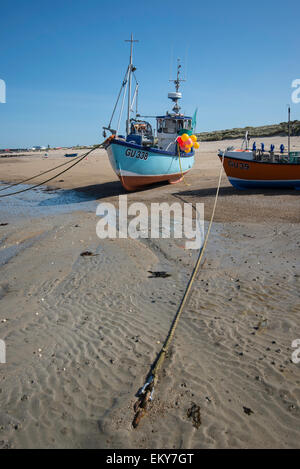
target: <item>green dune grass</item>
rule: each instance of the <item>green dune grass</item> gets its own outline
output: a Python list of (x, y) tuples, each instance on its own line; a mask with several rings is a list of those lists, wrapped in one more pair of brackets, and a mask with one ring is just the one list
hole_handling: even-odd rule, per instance
[[(282, 122), (282, 123), (270, 125), (255, 127), (250, 126), (242, 128), (236, 128), (223, 130), (219, 130), (208, 132), (202, 132), (196, 134), (199, 141), (216, 141), (221, 140), (243, 138), (247, 130), (251, 138), (258, 137), (286, 136), (288, 135), (288, 122)], [(295, 120), (291, 122), (291, 136), (300, 136), (300, 121)]]

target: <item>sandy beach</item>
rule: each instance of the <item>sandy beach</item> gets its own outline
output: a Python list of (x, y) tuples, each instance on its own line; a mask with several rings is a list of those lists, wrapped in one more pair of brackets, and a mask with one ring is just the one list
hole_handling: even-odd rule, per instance
[[(132, 427), (137, 390), (142, 386), (167, 334), (197, 256), (197, 251), (185, 249), (179, 239), (99, 239), (96, 234), (96, 207), (99, 202), (110, 202), (117, 206), (119, 195), (126, 194), (111, 168), (105, 150), (96, 150), (93, 154), (45, 188), (0, 200), (0, 337), (6, 344), (7, 364), (0, 364), (0, 448), (300, 448), (300, 365), (292, 361), (292, 341), (300, 338), (300, 192), (284, 190), (236, 191), (223, 175), (216, 215), (203, 266), (198, 276), (163, 367), (150, 411), (135, 431)], [(162, 185), (128, 195), (128, 202), (176, 202), (204, 203), (205, 220), (209, 220), (213, 204), (220, 166), (216, 151), (241, 142), (227, 141), (201, 143), (193, 169), (180, 184)], [(65, 161), (63, 150), (51, 150), (44, 158), (44, 152), (9, 158), (0, 158), (0, 182), (6, 183), (19, 181), (47, 170)], [(197, 429), (188, 415), (193, 403), (200, 408), (201, 424)], [(284, 137), (257, 139), (265, 144), (287, 142)], [(165, 278), (153, 278), (148, 271), (165, 271), (171, 275)], [(292, 149), (300, 149), (300, 137), (292, 137)], [(80, 256), (83, 251), (91, 251), (94, 256)], [(33, 182), (45, 180), (44, 175)]]

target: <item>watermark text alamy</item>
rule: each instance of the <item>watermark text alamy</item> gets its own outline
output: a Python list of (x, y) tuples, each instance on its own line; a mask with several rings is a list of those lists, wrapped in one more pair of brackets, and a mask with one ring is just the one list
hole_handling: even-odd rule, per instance
[(185, 244), (185, 249), (198, 249), (202, 246), (204, 237), (204, 204), (200, 203), (196, 203), (194, 207), (189, 203), (184, 203), (174, 202), (170, 204), (166, 202), (156, 203), (152, 203), (148, 206), (142, 202), (135, 202), (128, 204), (127, 195), (119, 196), (118, 207), (110, 203), (100, 203), (97, 208), (96, 215), (100, 217), (96, 227), (96, 233), (100, 239), (111, 238), (130, 238), (134, 239), (143, 238), (149, 238), (153, 239), (164, 238), (186, 239)]

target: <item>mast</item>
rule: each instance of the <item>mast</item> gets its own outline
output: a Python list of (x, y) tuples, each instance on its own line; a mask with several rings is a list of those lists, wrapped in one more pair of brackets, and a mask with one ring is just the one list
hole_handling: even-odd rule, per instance
[(133, 35), (131, 32), (131, 39), (129, 40), (125, 40), (125, 42), (130, 42), (130, 57), (129, 66), (128, 91), (128, 106), (127, 113), (126, 130), (127, 136), (130, 132), (130, 122), (131, 102), (131, 91), (133, 64), (132, 65), (133, 47), (133, 42), (138, 42), (138, 40), (133, 40)]
[(181, 65), (180, 63), (180, 59), (177, 59), (177, 75), (176, 80), (173, 80), (175, 85), (176, 92), (179, 92), (180, 82), (182, 81), (186, 81), (179, 78), (180, 74)]
[(288, 157), (290, 154), (290, 106), (288, 106)]
[(176, 92), (168, 93), (168, 98), (172, 100), (175, 104), (173, 110), (176, 114), (178, 114), (180, 110), (180, 108), (178, 104), (178, 100), (181, 99), (182, 95), (179, 91), (180, 85), (180, 83), (185, 81), (187, 80), (181, 79), (180, 78), (180, 70), (181, 68), (180, 59), (177, 59), (177, 76), (175, 80), (169, 80), (169, 81), (174, 83), (175, 84), (175, 88)]

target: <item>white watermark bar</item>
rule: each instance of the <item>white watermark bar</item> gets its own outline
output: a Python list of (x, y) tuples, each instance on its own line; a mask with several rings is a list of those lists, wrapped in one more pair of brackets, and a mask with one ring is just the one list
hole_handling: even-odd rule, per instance
[(0, 79), (0, 103), (6, 103), (6, 84), (4, 80)]
[(294, 350), (292, 354), (292, 358), (291, 358), (293, 363), (295, 364), (299, 364), (300, 362), (300, 339), (294, 339), (291, 345), (293, 349), (294, 348), (297, 350)]
[[(196, 203), (194, 209), (191, 203), (185, 203), (181, 204), (177, 202), (170, 204), (166, 202), (150, 204), (150, 213), (146, 204), (141, 202), (135, 202), (128, 204), (127, 195), (120, 195), (117, 209), (112, 203), (100, 203), (97, 208), (96, 215), (101, 217), (97, 224), (96, 229), (97, 236), (101, 239), (112, 238), (130, 238), (134, 239), (143, 238), (149, 238), (154, 239), (163, 238), (186, 239), (185, 244), (185, 249), (198, 249), (203, 245), (204, 237), (204, 203)], [(195, 211), (195, 216), (193, 219), (193, 211)]]
[(296, 89), (292, 92), (291, 98), (292, 102), (296, 104), (300, 103), (300, 78), (292, 80), (292, 84), (291, 87)]
[(5, 341), (0, 339), (0, 364), (5, 364), (6, 362), (6, 346)]

